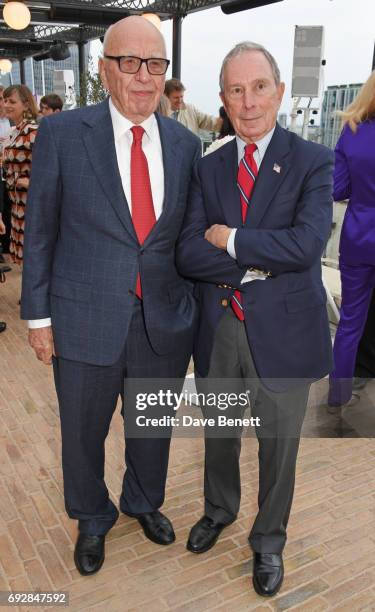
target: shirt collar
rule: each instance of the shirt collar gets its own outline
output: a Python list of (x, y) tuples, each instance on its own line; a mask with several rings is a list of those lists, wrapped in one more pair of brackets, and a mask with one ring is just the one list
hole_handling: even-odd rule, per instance
[[(254, 142), (257, 146), (259, 154), (260, 160), (261, 162), (263, 158), (274, 133), (276, 125), (270, 132), (269, 132), (261, 139)], [(238, 154), (238, 158), (240, 162), (244, 154), (244, 150), (247, 143), (242, 140), (237, 134), (236, 137), (237, 146)]]
[[(115, 106), (110, 97), (109, 102), (109, 108), (112, 121), (115, 141), (117, 141), (135, 125), (135, 124), (119, 112)], [(146, 134), (150, 140), (152, 140), (157, 129), (157, 122), (154, 114), (152, 114), (144, 121), (140, 125), (145, 130)]]

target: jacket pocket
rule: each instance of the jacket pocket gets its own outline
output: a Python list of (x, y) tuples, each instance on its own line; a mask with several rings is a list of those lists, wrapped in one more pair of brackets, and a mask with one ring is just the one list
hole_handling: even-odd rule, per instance
[(285, 298), (286, 309), (288, 313), (293, 313), (313, 308), (320, 306), (326, 302), (325, 294), (316, 290), (312, 289), (307, 289), (299, 292), (287, 294)]
[(169, 299), (170, 303), (174, 303), (178, 302), (189, 292), (188, 288), (184, 282), (182, 282), (178, 281), (174, 283), (170, 283), (168, 286), (168, 291)]
[(91, 285), (70, 280), (55, 276), (56, 277), (52, 277), (49, 294), (54, 296), (61, 297), (75, 301), (80, 302), (88, 302), (91, 297)]

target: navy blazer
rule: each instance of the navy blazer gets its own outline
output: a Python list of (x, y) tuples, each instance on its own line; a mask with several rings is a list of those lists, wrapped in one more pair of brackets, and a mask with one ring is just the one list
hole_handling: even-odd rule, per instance
[(33, 152), (32, 173), (26, 208), (23, 283), (20, 315), (25, 319), (51, 318), (56, 351), (60, 357), (100, 365), (111, 365), (118, 359), (125, 344), (135, 298), (136, 275), (141, 272), (145, 321), (149, 338), (156, 353), (163, 354), (192, 344), (193, 329), (196, 318), (196, 304), (192, 294), (192, 285), (180, 276), (175, 265), (175, 245), (185, 212), (188, 190), (194, 162), (201, 156), (200, 140), (177, 122), (157, 115), (164, 164), (165, 190), (162, 214), (142, 246), (138, 242), (123, 189), (117, 162), (112, 123), (107, 100), (99, 105), (66, 112), (43, 119), (41, 123)]
[[(319, 379), (331, 369), (331, 344), (326, 307), (326, 295), (322, 284), (320, 259), (330, 231), (332, 216), (332, 185), (333, 153), (325, 147), (306, 141), (276, 125), (275, 131), (262, 161), (252, 194), (246, 222), (242, 224), (240, 199), (237, 184), (238, 157), (236, 139), (198, 161), (191, 187), (188, 207), (177, 250), (177, 265), (182, 274), (198, 282), (195, 291), (201, 307), (199, 330), (195, 341), (194, 358), (196, 369), (201, 376), (207, 375), (215, 330), (228, 304), (234, 288), (240, 289), (244, 306), (247, 337), (258, 374), (269, 389), (282, 390), (303, 379)], [(226, 251), (216, 248), (204, 239), (205, 230), (213, 224), (223, 224), (237, 229), (235, 241), (236, 261)], [(272, 278), (240, 284), (245, 272), (250, 266), (272, 273)]]

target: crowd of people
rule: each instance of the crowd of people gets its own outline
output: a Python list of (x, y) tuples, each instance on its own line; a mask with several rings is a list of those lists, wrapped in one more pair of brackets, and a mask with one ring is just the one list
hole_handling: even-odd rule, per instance
[[(6, 88), (0, 85), (0, 163), (1, 173), (0, 194), (0, 265), (5, 263), (4, 254), (9, 254), (12, 262), (18, 264), (22, 264), (23, 256), (23, 243), (25, 216), (25, 208), (31, 171), (32, 153), (38, 126), (38, 121), (45, 116), (62, 111), (64, 101), (55, 92), (42, 97), (38, 109), (33, 94), (26, 85), (12, 85)], [(0, 332), (5, 331), (6, 327), (6, 321), (0, 321)], [(9, 265), (1, 270), (10, 271)]]
[[(280, 127), (276, 119), (285, 89), (277, 63), (267, 48), (252, 42), (239, 43), (225, 55), (219, 75), (222, 108), (215, 118), (184, 102), (185, 87), (179, 79), (164, 80), (169, 63), (161, 33), (143, 18), (132, 16), (115, 23), (106, 33), (98, 69), (109, 97), (101, 104), (66, 112), (54, 94), (41, 98), (39, 126), (34, 98), (25, 85), (13, 85), (3, 92), (5, 108), (3, 158), (5, 186), (11, 205), (10, 255), (15, 263), (23, 263), (21, 317), (29, 322), (29, 343), (43, 364), (52, 364), (60, 412), (65, 505), (69, 517), (78, 521), (79, 532), (74, 551), (75, 566), (83, 576), (99, 572), (105, 558), (105, 537), (120, 515), (104, 481), (104, 444), (119, 396), (125, 423), (125, 472), (118, 509), (137, 519), (147, 538), (159, 545), (170, 545), (176, 540), (172, 523), (160, 510), (164, 500), (172, 427), (137, 431), (136, 399), (140, 393), (158, 396), (162, 379), (168, 379), (174, 391), (180, 390), (193, 353), (197, 390), (204, 395), (217, 392), (219, 380), (234, 397), (249, 392), (251, 411), (261, 424), (255, 429), (259, 445), (259, 508), (248, 538), (253, 554), (253, 586), (258, 595), (273, 596), (280, 590), (284, 577), (283, 554), (292, 502), (299, 441), (311, 383), (331, 373), (328, 403), (336, 407), (351, 401), (356, 352), (368, 315), (374, 286), (373, 217), (375, 159), (371, 147), (375, 134), (375, 73), (371, 76), (354, 104), (343, 114), (344, 128), (335, 153)], [(217, 406), (201, 406), (206, 419), (214, 421), (214, 428), (205, 427), (204, 514), (191, 529), (186, 546), (193, 553), (204, 553), (214, 546), (222, 531), (237, 518), (241, 496), (240, 467), (242, 424), (217, 432)], [(342, 313), (334, 348), (334, 367), (325, 293), (321, 278), (321, 257), (331, 230), (333, 197), (350, 199), (341, 238)], [(218, 132), (218, 145), (201, 158), (200, 128)], [(246, 405), (228, 407), (226, 416), (240, 421)], [(366, 328), (372, 335), (373, 325), (369, 320)], [(162, 408), (154, 404), (150, 416)], [(0, 234), (5, 229), (0, 216)]]

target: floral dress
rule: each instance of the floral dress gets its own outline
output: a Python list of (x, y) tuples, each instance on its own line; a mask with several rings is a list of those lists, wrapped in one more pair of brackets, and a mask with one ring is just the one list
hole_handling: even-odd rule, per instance
[(17, 187), (17, 182), (19, 178), (30, 178), (32, 154), (32, 148), (35, 141), (38, 126), (35, 122), (25, 119), (12, 131), (9, 141), (4, 145), (3, 160), (3, 170), (6, 187), (11, 204), (11, 221), (10, 252), (12, 260), (16, 263), (22, 264), (23, 254), (24, 222), (26, 201), (27, 197), (27, 188), (21, 187)]

